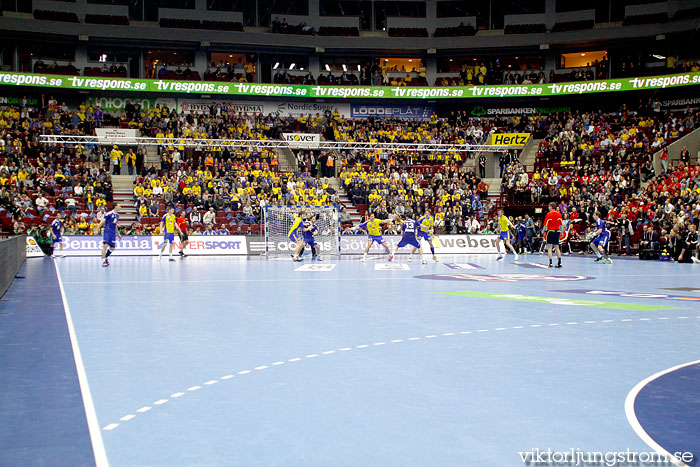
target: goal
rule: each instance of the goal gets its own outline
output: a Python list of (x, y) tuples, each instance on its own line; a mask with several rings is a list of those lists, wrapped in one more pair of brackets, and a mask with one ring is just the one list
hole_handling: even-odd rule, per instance
[(297, 245), (289, 239), (288, 235), (296, 216), (302, 209), (307, 213), (319, 215), (316, 223), (319, 233), (314, 236), (321, 249), (321, 253), (325, 255), (340, 255), (340, 232), (339, 217), (337, 209), (333, 207), (303, 206), (265, 206), (264, 213), (265, 252), (266, 256), (279, 256), (293, 253)]

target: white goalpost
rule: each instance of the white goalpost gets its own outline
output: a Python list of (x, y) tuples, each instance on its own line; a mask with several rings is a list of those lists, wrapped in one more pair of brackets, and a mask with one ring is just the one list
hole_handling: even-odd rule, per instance
[(288, 235), (297, 215), (304, 209), (305, 215), (312, 214), (319, 216), (315, 223), (319, 232), (314, 236), (316, 243), (321, 247), (321, 254), (340, 256), (340, 228), (338, 211), (335, 207), (323, 206), (265, 206), (264, 214), (265, 255), (272, 257), (292, 254), (297, 245), (289, 239)]

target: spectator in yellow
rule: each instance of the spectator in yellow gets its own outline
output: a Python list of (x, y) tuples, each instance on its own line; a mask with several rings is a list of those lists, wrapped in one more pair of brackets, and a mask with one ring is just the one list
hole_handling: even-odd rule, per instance
[(123, 152), (119, 150), (118, 146), (114, 145), (110, 153), (110, 159), (112, 167), (112, 173), (119, 176), (121, 168), (121, 159), (123, 155)]

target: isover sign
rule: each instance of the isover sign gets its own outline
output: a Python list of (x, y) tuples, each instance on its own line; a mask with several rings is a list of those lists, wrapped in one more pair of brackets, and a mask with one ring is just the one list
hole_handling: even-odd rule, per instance
[(516, 134), (492, 134), (491, 141), (491, 145), (496, 146), (516, 146), (520, 147), (525, 145), (529, 139), (530, 134), (524, 133), (518, 133)]
[(291, 133), (283, 133), (284, 140), (288, 143), (290, 147), (295, 148), (318, 149), (320, 142), (320, 134)]

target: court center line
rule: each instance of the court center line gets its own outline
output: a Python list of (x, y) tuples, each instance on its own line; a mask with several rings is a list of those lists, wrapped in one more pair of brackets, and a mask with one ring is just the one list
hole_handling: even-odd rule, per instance
[[(363, 344), (354, 347), (360, 349), (368, 348), (374, 346), (382, 346), (388, 343), (399, 343), (405, 340), (412, 341), (422, 340), (422, 337), (413, 337), (406, 339), (396, 339), (388, 341), (371, 344)], [(474, 331), (461, 331), (459, 332), (451, 332), (439, 334), (441, 336), (466, 335), (474, 334)], [(614, 323), (631, 322), (635, 320), (628, 318), (614, 320), (603, 320), (598, 323)], [(320, 354), (309, 354), (305, 358), (313, 358), (321, 356), (334, 355), (336, 350), (324, 352)], [(542, 324), (531, 324), (527, 327), (556, 327), (561, 323), (544, 323)], [(254, 368), (257, 369), (263, 369), (284, 364), (284, 361), (277, 361), (267, 365), (262, 365)], [(119, 426), (119, 423), (112, 423), (103, 427), (102, 430), (107, 431), (112, 431)], [(518, 325), (507, 328), (494, 328), (493, 330), (523, 329), (526, 325)], [(145, 406), (135, 411), (138, 413), (144, 413), (154, 408), (150, 406)], [(669, 320), (674, 318), (668, 317), (659, 317), (655, 318), (646, 318), (637, 320)], [(119, 420), (131, 420), (137, 416), (129, 413)], [(199, 385), (188, 388), (187, 391), (195, 391), (204, 387)], [(176, 398), (185, 394), (183, 391), (169, 396), (172, 398)], [(162, 399), (153, 403), (156, 405), (161, 405), (168, 401), (166, 399)], [(242, 375), (251, 373), (251, 370), (241, 370), (236, 373)], [(296, 357), (286, 361), (291, 362), (296, 362), (302, 360), (302, 358)], [(338, 351), (349, 351), (353, 348), (348, 347), (338, 348)], [(480, 329), (475, 332), (482, 333), (489, 332), (489, 329)], [(438, 338), (438, 334), (425, 336), (425, 338)], [(233, 375), (227, 375), (221, 378), (223, 380), (233, 378)], [(584, 324), (596, 324), (599, 322), (593, 321), (588, 321)], [(687, 316), (679, 316), (674, 319), (687, 319)], [(580, 324), (577, 322), (569, 322), (565, 324), (574, 325)], [(205, 385), (216, 380), (211, 380), (203, 383)]]

